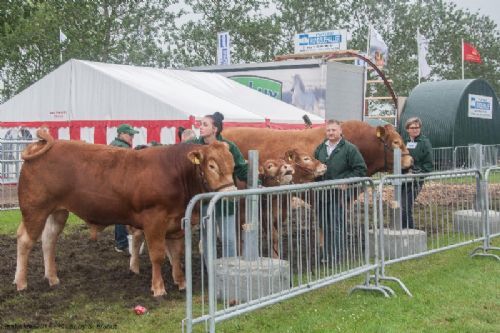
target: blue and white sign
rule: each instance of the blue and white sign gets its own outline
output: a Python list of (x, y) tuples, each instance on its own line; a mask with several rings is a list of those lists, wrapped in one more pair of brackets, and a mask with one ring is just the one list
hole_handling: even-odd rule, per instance
[(217, 36), (217, 65), (227, 65), (231, 64), (230, 43), (230, 37), (228, 32), (220, 32)]
[(468, 117), (475, 118), (492, 119), (493, 103), (493, 98), (488, 96), (469, 94), (468, 107)]
[(331, 31), (326, 31), (302, 33), (296, 34), (294, 39), (295, 53), (317, 52), (324, 51), (328, 51), (347, 50), (347, 30), (329, 30)]

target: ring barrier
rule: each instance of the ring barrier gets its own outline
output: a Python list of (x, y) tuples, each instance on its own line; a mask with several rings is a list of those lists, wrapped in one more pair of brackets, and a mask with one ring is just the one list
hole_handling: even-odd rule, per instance
[(21, 154), (25, 147), (35, 141), (29, 140), (8, 140), (0, 139), (0, 210), (16, 209), (19, 207), (17, 195), (17, 185), (23, 160), (21, 158)]
[(500, 236), (500, 167), (494, 166), (486, 169), (484, 175), (483, 190), (484, 196), (483, 203), (484, 229), (485, 237), (483, 241), (483, 245), (475, 249), (471, 254), (471, 256), (487, 256), (492, 257), (500, 261), (500, 256), (489, 251), (500, 250), (500, 247), (491, 247), (491, 238)]
[[(204, 323), (207, 330), (214, 332), (216, 323), (358, 275), (366, 274), (364, 283), (351, 289), (350, 293), (359, 290), (375, 290), (388, 297), (392, 290), (378, 284), (370, 284), (370, 273), (377, 268), (377, 258), (371, 258), (369, 231), (376, 229), (375, 188), (371, 178), (353, 178), (298, 185), (293, 185), (200, 195), (194, 197), (188, 206), (184, 220), (186, 239), (186, 281), (188, 286), (193, 283), (191, 277), (199, 272), (203, 278), (199, 290), (187, 289), (186, 316), (182, 326), (190, 333), (194, 324)], [(244, 233), (257, 229), (257, 258), (247, 260), (240, 247), (232, 251), (229, 239), (237, 239), (237, 244), (246, 239)], [(195, 205), (202, 221), (196, 237), (191, 228)], [(200, 260), (191, 252), (195, 238), (202, 240)], [(233, 229), (223, 225), (232, 222), (238, 227)], [(251, 210), (252, 202), (256, 198), (257, 210)], [(229, 235), (232, 231), (236, 233), (235, 238)]]

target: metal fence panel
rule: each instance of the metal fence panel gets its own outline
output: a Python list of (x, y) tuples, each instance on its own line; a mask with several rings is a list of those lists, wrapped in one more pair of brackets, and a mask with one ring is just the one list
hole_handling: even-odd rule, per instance
[(489, 235), (491, 238), (500, 236), (500, 166), (489, 167), (485, 174), (485, 180), (488, 186), (487, 188), (488, 196), (488, 213), (489, 231)]
[[(379, 186), (379, 214), (380, 228), (379, 241), (381, 279), (395, 280), (411, 295), (404, 285), (395, 278), (385, 276), (385, 266), (392, 263), (419, 257), (463, 245), (483, 240), (485, 236), (480, 186), (481, 186), (481, 175), (478, 170), (453, 171), (414, 175), (386, 176), (381, 179)], [(400, 202), (396, 201), (394, 192), (399, 188), (394, 185), (400, 185), (401, 191)]]
[(22, 140), (4, 140), (0, 139), (0, 210), (14, 209), (19, 207), (17, 196), (17, 185), (23, 160), (21, 158), (21, 154), (27, 145), (34, 141)]
[[(189, 333), (193, 323), (205, 323), (212, 332), (215, 328), (215, 323), (357, 275), (365, 273), (368, 281), (368, 273), (377, 266), (369, 254), (369, 229), (374, 229), (374, 219), (376, 215), (373, 208), (374, 185), (368, 177), (344, 180), (222, 193), (218, 193), (209, 201), (207, 196), (195, 197), (186, 212), (186, 256), (193, 255), (189, 260), (193, 268), (186, 262), (187, 285), (193, 282), (189, 280), (194, 274), (200, 274), (202, 283), (187, 291), (188, 303), (185, 324)], [(245, 238), (244, 233), (253, 227), (250, 222), (255, 221), (258, 228), (258, 241), (255, 245), (260, 257), (256, 260), (245, 260), (239, 247), (234, 254), (228, 237), (232, 230), (223, 225), (232, 221), (232, 206), (235, 210), (236, 238), (238, 244)], [(202, 222), (198, 230), (191, 234), (192, 210), (196, 206), (194, 211), (200, 214)], [(202, 253), (199, 258), (189, 250), (199, 240), (203, 240)], [(253, 217), (249, 208), (249, 200), (256, 197), (258, 204), (257, 212)], [(380, 287), (372, 287), (365, 284), (360, 289), (377, 290), (386, 294)]]

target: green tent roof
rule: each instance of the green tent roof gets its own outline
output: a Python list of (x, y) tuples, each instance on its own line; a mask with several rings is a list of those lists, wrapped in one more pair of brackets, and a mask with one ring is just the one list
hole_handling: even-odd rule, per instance
[[(477, 143), (486, 144), (495, 144), (500, 143), (500, 120), (498, 99), (489, 83), (482, 79), (473, 79), (469, 80), (454, 80), (422, 83), (412, 90), (406, 102), (400, 120), (399, 131), (405, 135), (404, 123), (411, 117), (418, 117), (422, 120), (423, 126), (422, 133), (429, 137), (433, 147), (441, 147), (460, 146)], [(487, 119), (469, 116), (469, 98), (470, 94), (491, 97), (492, 99), (492, 119)]]

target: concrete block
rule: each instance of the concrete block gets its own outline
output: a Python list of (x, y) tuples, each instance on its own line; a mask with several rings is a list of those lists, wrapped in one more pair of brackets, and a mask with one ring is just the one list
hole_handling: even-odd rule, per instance
[[(481, 212), (473, 210), (462, 210), (454, 212), (453, 218), (453, 231), (471, 235), (479, 236), (483, 236), (483, 224), (481, 218)], [(500, 233), (500, 212), (491, 210), (488, 211), (490, 223), (490, 234)]]
[(239, 258), (220, 258), (215, 261), (216, 289), (216, 293), (218, 301), (224, 301), (242, 303), (286, 290), (290, 289), (290, 266), (288, 261), (264, 257), (261, 257), (254, 261), (246, 261)]
[[(425, 232), (420, 230), (414, 229), (392, 230), (394, 229), (384, 229), (384, 247), (385, 259), (394, 259), (419, 253), (427, 251), (427, 236)], [(369, 230), (370, 252), (371, 257), (373, 257), (375, 253), (374, 230)]]

